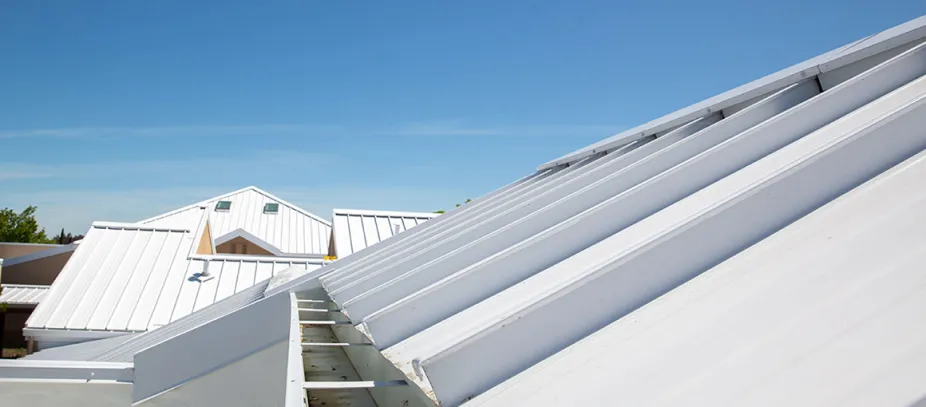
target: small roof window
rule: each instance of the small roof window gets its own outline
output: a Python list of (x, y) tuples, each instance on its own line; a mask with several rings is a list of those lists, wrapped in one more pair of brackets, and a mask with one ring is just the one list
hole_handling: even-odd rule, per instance
[(215, 207), (216, 212), (217, 211), (226, 211), (230, 210), (231, 205), (231, 201), (218, 201)]
[(263, 209), (263, 213), (268, 214), (274, 214), (278, 213), (279, 209), (279, 204), (277, 203), (266, 203)]

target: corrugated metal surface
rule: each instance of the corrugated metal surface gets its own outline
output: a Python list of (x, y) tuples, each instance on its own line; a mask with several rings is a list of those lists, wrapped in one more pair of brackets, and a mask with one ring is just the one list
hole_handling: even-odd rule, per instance
[(336, 209), (333, 212), (333, 226), (332, 230), (335, 249), (334, 254), (340, 259), (392, 237), (417, 226), (437, 216), (437, 214), (431, 213), (402, 212)]
[(9, 305), (38, 305), (51, 286), (27, 285), (4, 284), (0, 293), (0, 303), (5, 303)]
[(851, 192), (667, 294), (500, 385), (467, 405), (501, 406), (522, 405), (598, 405), (602, 399), (613, 405), (656, 405), (883, 406), (911, 406), (926, 393), (926, 327), (919, 322), (926, 313), (926, 274), (921, 271), (926, 258), (926, 191), (921, 187), (926, 179), (926, 153), (916, 157)]
[[(926, 18), (919, 19), (780, 72), (636, 129), (628, 140), (605, 140), (568, 159), (569, 166), (542, 166), (539, 172), (398, 237), (329, 266), (320, 281), (332, 299), (373, 339), (376, 347), (429, 395), (442, 405), (456, 405), (473, 398), (671, 290), (926, 148), (926, 46), (920, 45), (926, 34)], [(582, 399), (582, 405), (610, 405), (608, 377), (595, 382), (597, 395)], [(568, 405), (567, 393), (556, 392), (527, 404)], [(312, 285), (299, 277), (287, 286), (294, 290)], [(684, 398), (672, 400), (678, 405), (697, 401)], [(518, 399), (507, 399), (506, 405), (523, 404)]]
[[(201, 214), (200, 208), (205, 207), (210, 213), (210, 218), (214, 239), (239, 229), (242, 229), (272, 245), (285, 253), (327, 255), (331, 228), (329, 222), (258, 188), (252, 186), (216, 197), (145, 220), (139, 223), (162, 225), (182, 224), (198, 220)], [(275, 214), (264, 214), (264, 205), (268, 203), (280, 203), (279, 212)], [(215, 210), (217, 201), (231, 201), (230, 210)]]
[[(201, 218), (210, 213), (199, 210), (200, 218), (187, 221), (188, 227), (161, 228), (155, 225), (95, 223), (50, 290), (46, 298), (29, 319), (26, 327), (30, 335), (38, 336), (51, 334), (66, 337), (75, 331), (132, 332), (144, 331), (160, 327), (268, 279), (277, 272), (296, 265), (312, 271), (322, 265), (318, 259), (283, 258), (251, 256), (200, 256), (193, 253), (205, 223)], [(211, 279), (199, 277), (206, 270)]]

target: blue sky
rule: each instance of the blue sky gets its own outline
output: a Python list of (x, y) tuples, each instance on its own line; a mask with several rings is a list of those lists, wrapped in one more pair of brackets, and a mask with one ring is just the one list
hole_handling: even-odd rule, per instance
[(0, 207), (39, 206), (39, 221), (55, 234), (61, 227), (82, 234), (93, 220), (133, 221), (247, 185), (255, 185), (327, 218), (332, 207), (424, 211), (451, 208), (454, 203), (479, 196), (529, 173), (539, 164), (625, 129), (826, 51), (926, 13), (922, 1), (661, 1), (495, 1), (460, 2), (302, 1), (283, 2), (185, 1), (132, 2), (62, 1), (4, 2), (0, 21)]

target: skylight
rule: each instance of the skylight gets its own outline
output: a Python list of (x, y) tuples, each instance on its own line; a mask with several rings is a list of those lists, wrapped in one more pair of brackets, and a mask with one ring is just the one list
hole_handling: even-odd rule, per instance
[(231, 205), (231, 201), (218, 201), (216, 205), (215, 210), (220, 211), (226, 211), (230, 210)]
[(266, 214), (274, 214), (278, 213), (279, 209), (279, 204), (277, 203), (266, 203), (264, 207), (263, 212)]

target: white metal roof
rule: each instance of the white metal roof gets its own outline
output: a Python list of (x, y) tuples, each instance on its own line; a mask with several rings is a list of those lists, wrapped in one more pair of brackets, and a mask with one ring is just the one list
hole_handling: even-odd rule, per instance
[(334, 209), (332, 233), (335, 250), (334, 254), (339, 258), (344, 258), (358, 251), (373, 245), (438, 216), (434, 213), (404, 212), (340, 209)]
[(606, 399), (613, 405), (910, 406), (926, 394), (926, 327), (918, 322), (926, 312), (926, 275), (921, 271), (926, 258), (926, 213), (922, 209), (926, 203), (926, 153), (922, 153), (851, 192), (636, 311), (545, 360), (474, 400), (472, 405), (497, 406), (524, 405), (595, 405)]
[(9, 305), (20, 306), (33, 306), (38, 304), (49, 290), (50, 286), (38, 285), (29, 285), (3, 284), (0, 293), (0, 303), (5, 303)]
[[(486, 391), (666, 293), (926, 148), (926, 27), (926, 18), (920, 18), (798, 65), (635, 129), (623, 140), (604, 140), (555, 165), (543, 165), (538, 172), (399, 236), (325, 267), (320, 281), (331, 298), (384, 355), (440, 405), (456, 405)], [(583, 405), (610, 405), (608, 378), (601, 378)], [(286, 286), (289, 290), (309, 289), (309, 280), (297, 278)], [(552, 392), (532, 404), (556, 404)], [(519, 400), (507, 399), (507, 405), (522, 404)]]
[(144, 331), (160, 327), (268, 279), (277, 272), (295, 265), (310, 270), (321, 267), (322, 260), (290, 257), (219, 255), (196, 255), (196, 248), (210, 217), (209, 209), (199, 209), (200, 219), (181, 219), (188, 224), (165, 227), (164, 223), (144, 224), (94, 223), (85, 238), (64, 268), (44, 300), (28, 320), (25, 334), (38, 337), (85, 338), (103, 337), (128, 332)]
[[(331, 319), (357, 337), (363, 331), (374, 343), (346, 354), (366, 372), (387, 372), (386, 366), (363, 364), (383, 355), (434, 402), (448, 407), (468, 402), (486, 405), (699, 405), (856, 405), (904, 406), (925, 396), (923, 308), (922, 210), (926, 134), (926, 18), (922, 18), (800, 64), (808, 69), (781, 71), (760, 84), (751, 84), (641, 127), (641, 137), (595, 144), (563, 165), (553, 165), (399, 235), (266, 291), (242, 292), (228, 299), (233, 306), (210, 307), (116, 346), (120, 361), (160, 331), (176, 339), (198, 330), (195, 340), (217, 344), (233, 335), (232, 330), (194, 328), (208, 312), (254, 316), (260, 299), (277, 300), (293, 291), (318, 294), (318, 282), (355, 327)], [(77, 308), (94, 303), (93, 310), (42, 316), (51, 323), (93, 321), (102, 287), (71, 277), (59, 302)], [(206, 284), (173, 278), (162, 317), (172, 321), (176, 309), (194, 309)], [(94, 243), (132, 245), (93, 229), (73, 257)], [(84, 280), (107, 281), (119, 272), (95, 272)], [(202, 225), (164, 232), (198, 235)], [(113, 261), (104, 257), (91, 262), (94, 269)], [(176, 276), (193, 276), (187, 266)], [(296, 311), (290, 323), (302, 324)]]
[[(178, 222), (195, 221), (201, 217), (201, 208), (205, 207), (209, 213), (214, 236), (222, 236), (239, 229), (243, 230), (272, 245), (284, 253), (293, 254), (307, 254), (326, 255), (328, 251), (328, 244), (331, 227), (329, 222), (254, 186), (245, 188), (199, 202), (140, 222), (148, 224), (174, 224)], [(279, 212), (275, 214), (264, 213), (264, 206), (268, 203), (280, 203)], [(232, 206), (227, 210), (216, 210), (217, 201), (230, 201)]]

